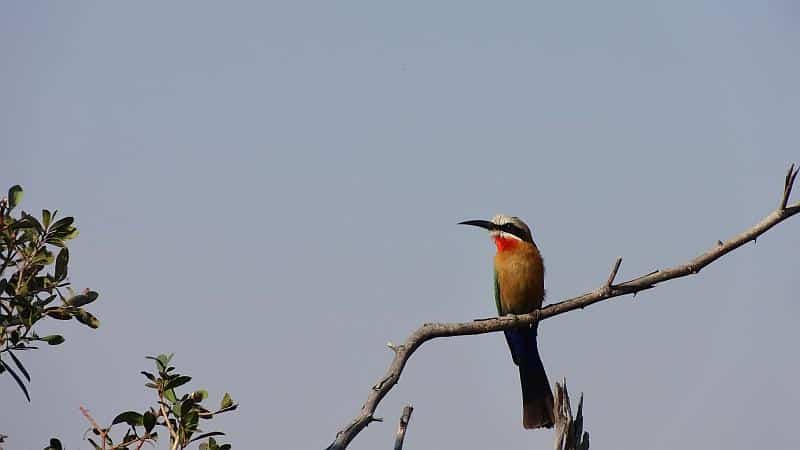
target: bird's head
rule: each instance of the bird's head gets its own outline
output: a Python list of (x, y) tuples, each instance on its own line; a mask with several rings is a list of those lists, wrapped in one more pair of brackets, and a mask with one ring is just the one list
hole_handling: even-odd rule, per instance
[(458, 223), (480, 227), (488, 230), (490, 237), (494, 240), (498, 251), (502, 251), (514, 248), (520, 243), (525, 242), (533, 245), (532, 235), (528, 226), (518, 217), (499, 214), (494, 217), (489, 221), (485, 220), (469, 220)]

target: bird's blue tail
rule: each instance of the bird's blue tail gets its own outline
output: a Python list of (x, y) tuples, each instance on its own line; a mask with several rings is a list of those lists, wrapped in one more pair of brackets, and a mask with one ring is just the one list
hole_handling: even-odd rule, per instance
[(514, 362), (519, 368), (523, 400), (523, 425), (526, 429), (544, 427), (549, 428), (553, 426), (554, 418), (553, 406), (554, 402), (548, 379), (538, 351), (537, 340), (537, 327), (531, 327), (506, 330), (505, 335)]

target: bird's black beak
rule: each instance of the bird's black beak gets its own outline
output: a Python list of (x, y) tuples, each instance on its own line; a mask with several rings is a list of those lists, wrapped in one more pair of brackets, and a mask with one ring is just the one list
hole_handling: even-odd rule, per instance
[(459, 222), (459, 224), (465, 225), (469, 225), (478, 227), (486, 229), (491, 231), (497, 229), (497, 225), (490, 221), (484, 220), (466, 220), (468, 221)]

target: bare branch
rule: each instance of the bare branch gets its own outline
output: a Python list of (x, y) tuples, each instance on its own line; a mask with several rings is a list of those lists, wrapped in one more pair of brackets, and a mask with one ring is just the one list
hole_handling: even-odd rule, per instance
[(583, 430), (583, 418), (582, 413), (583, 399), (583, 395), (581, 394), (576, 415), (573, 417), (565, 378), (562, 383), (555, 382), (555, 422), (556, 431), (555, 450), (588, 450), (589, 446), (589, 434)]
[[(717, 242), (712, 248), (683, 264), (649, 273), (615, 285), (606, 286), (608, 281), (600, 287), (584, 294), (558, 303), (552, 304), (527, 314), (506, 316), (459, 323), (426, 323), (413, 332), (402, 345), (394, 345), (395, 355), (386, 373), (372, 388), (358, 416), (343, 429), (338, 432), (334, 442), (329, 445), (328, 450), (341, 450), (346, 448), (355, 436), (369, 424), (379, 403), (397, 382), (409, 358), (423, 343), (436, 338), (490, 333), (530, 325), (545, 319), (578, 309), (582, 309), (595, 303), (628, 294), (633, 294), (653, 288), (661, 282), (699, 273), (702, 269), (728, 253), (760, 236), (776, 225), (800, 212), (800, 202), (786, 206), (783, 200), (787, 200), (797, 173), (793, 164), (786, 178), (783, 197), (780, 207), (765, 217), (757, 224), (724, 242)], [(612, 269), (612, 275), (616, 275)]]
[(404, 440), (407, 428), (413, 409), (412, 405), (406, 405), (403, 410), (398, 427), (394, 446), (394, 450), (402, 450)]

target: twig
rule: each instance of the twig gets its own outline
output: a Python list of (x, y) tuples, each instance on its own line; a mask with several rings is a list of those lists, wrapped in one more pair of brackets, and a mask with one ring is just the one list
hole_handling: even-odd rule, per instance
[[(423, 343), (436, 338), (490, 333), (530, 325), (545, 319), (578, 309), (582, 309), (595, 303), (628, 294), (633, 294), (653, 288), (660, 282), (695, 274), (724, 255), (755, 239), (776, 225), (800, 212), (800, 202), (785, 206), (782, 199), (780, 207), (765, 217), (758, 223), (723, 243), (718, 242), (710, 249), (684, 264), (662, 270), (658, 270), (606, 288), (607, 281), (599, 288), (579, 296), (558, 303), (552, 304), (528, 314), (506, 316), (460, 323), (426, 323), (413, 332), (402, 345), (394, 345), (394, 357), (386, 373), (372, 388), (358, 416), (343, 429), (338, 432), (335, 439), (327, 449), (332, 450), (341, 450), (346, 448), (355, 436), (374, 420), (373, 415), (379, 403), (397, 382), (409, 358)], [(785, 181), (783, 197), (787, 201), (797, 173), (792, 165)]]
[(605, 290), (609, 290), (613, 289), (613, 282), (616, 277), (622, 261), (622, 257), (618, 257), (616, 261), (608, 278), (604, 287)]
[(171, 438), (173, 439), (173, 444), (171, 448), (176, 450), (178, 443), (178, 435), (173, 429), (169, 420), (169, 417), (166, 411), (165, 406), (161, 392), (159, 392), (160, 399), (159, 404), (161, 413), (165, 421), (165, 425), (167, 428)]
[(401, 416), (396, 434), (396, 437), (394, 446), (394, 450), (402, 450), (404, 440), (407, 428), (413, 409), (412, 405), (406, 405), (403, 410)]
[(83, 415), (88, 420), (95, 431), (100, 435), (102, 442), (102, 449), (105, 450), (106, 448), (106, 431), (100, 427), (90, 414), (88, 410), (85, 407), (81, 406), (79, 408)]
[(780, 206), (781, 211), (782, 210), (786, 209), (786, 206), (790, 197), (792, 188), (799, 171), (800, 171), (800, 165), (795, 169), (795, 164), (791, 164), (786, 176), (784, 186), (784, 191)]

